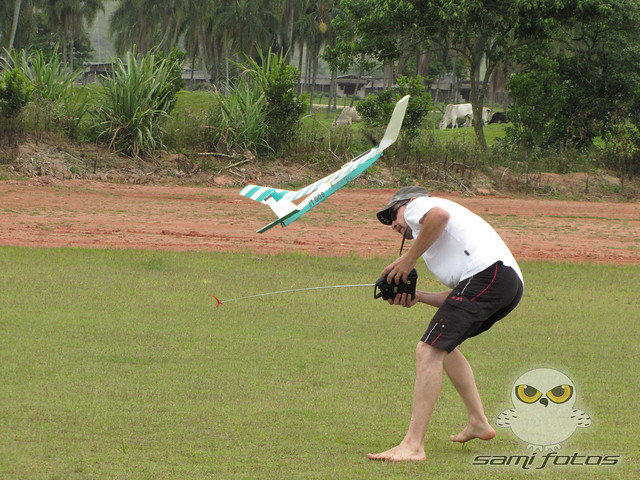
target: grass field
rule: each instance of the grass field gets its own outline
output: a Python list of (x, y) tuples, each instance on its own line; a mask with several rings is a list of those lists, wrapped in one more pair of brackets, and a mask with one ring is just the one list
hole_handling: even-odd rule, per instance
[[(570, 478), (637, 478), (640, 471), (637, 398), (640, 320), (640, 302), (637, 291), (640, 266), (579, 265), (560, 263), (522, 263), (527, 288), (521, 305), (489, 333), (462, 345), (472, 363), (490, 422), (510, 407), (512, 383), (524, 372), (541, 366), (559, 370), (573, 379), (578, 397), (575, 406), (589, 413), (593, 424), (574, 433), (556, 454), (563, 456), (617, 457), (617, 466), (551, 464), (539, 469), (500, 464), (500, 458), (532, 454), (509, 429), (500, 429), (494, 441), (452, 446), (447, 438), (465, 425), (464, 411), (451, 384), (446, 380), (428, 434), (426, 463), (392, 464), (367, 461), (366, 454), (393, 447), (406, 431), (414, 372), (414, 348), (433, 310), (428, 307), (395, 308), (372, 298), (372, 288), (337, 289), (285, 294), (226, 303), (218, 309), (211, 293), (223, 301), (255, 293), (314, 286), (374, 282), (388, 259), (326, 258), (295, 254), (272, 256), (232, 254), (1, 247), (0, 256), (0, 479), (33, 479), (307, 479), (436, 478), (457, 479)], [(439, 288), (420, 266), (420, 288)], [(473, 465), (477, 457), (492, 458), (494, 465)]]

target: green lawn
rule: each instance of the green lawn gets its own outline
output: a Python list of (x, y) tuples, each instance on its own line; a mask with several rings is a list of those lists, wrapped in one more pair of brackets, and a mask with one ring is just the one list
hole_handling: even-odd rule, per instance
[[(580, 429), (562, 444), (559, 456), (617, 457), (617, 466), (581, 466), (549, 465), (532, 473), (517, 466), (495, 465), (502, 458), (533, 453), (508, 429), (499, 429), (494, 441), (452, 446), (447, 438), (466, 422), (460, 401), (447, 379), (428, 434), (426, 463), (392, 464), (367, 461), (366, 454), (391, 447), (403, 437), (408, 421), (414, 370), (414, 347), (433, 311), (430, 307), (395, 308), (373, 298), (373, 288), (319, 290), (228, 302), (217, 308), (212, 293), (223, 301), (255, 293), (314, 286), (374, 282), (389, 259), (325, 258), (296, 254), (273, 256), (74, 249), (41, 249), (0, 247), (0, 479), (36, 479), (304, 479), (439, 478), (464, 479), (561, 478), (637, 478), (640, 467), (637, 412), (640, 306), (637, 290), (640, 266), (625, 267), (524, 262), (525, 296), (517, 310), (488, 333), (462, 346), (474, 368), (490, 422), (510, 407), (513, 382), (527, 370), (543, 367), (558, 369), (574, 381), (577, 397), (575, 406), (591, 415), (592, 427)], [(421, 265), (420, 288), (439, 288)], [(479, 458), (492, 458), (494, 465), (472, 465)]]

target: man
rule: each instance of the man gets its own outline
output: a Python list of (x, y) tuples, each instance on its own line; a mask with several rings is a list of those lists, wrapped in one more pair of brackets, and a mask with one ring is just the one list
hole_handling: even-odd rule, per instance
[(424, 303), (438, 308), (416, 350), (416, 372), (411, 420), (406, 434), (400, 445), (381, 453), (368, 455), (369, 459), (395, 461), (426, 460), (424, 442), (429, 420), (441, 389), (444, 370), (460, 395), (467, 411), (468, 423), (461, 432), (450, 437), (450, 441), (463, 443), (475, 438), (490, 440), (496, 433), (487, 420), (471, 367), (457, 346), (467, 339), (484, 332), (514, 309), (522, 297), (523, 283), (520, 268), (505, 243), (490, 225), (461, 205), (445, 199), (430, 197), (426, 189), (419, 187), (406, 187), (397, 191), (386, 206), (376, 214), (379, 220), (407, 238), (414, 238), (410, 248), (382, 271), (388, 282), (406, 281), (418, 258), (422, 257), (435, 278), (452, 289), (444, 292), (426, 292), (417, 290), (414, 298), (403, 293), (390, 300), (390, 304), (411, 307), (418, 303)]

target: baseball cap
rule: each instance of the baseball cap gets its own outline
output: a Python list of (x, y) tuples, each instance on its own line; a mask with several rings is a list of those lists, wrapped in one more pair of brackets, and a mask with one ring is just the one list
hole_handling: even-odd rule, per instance
[(380, 222), (386, 225), (392, 225), (392, 215), (391, 211), (393, 207), (398, 201), (409, 200), (415, 197), (425, 196), (429, 196), (429, 192), (425, 188), (418, 186), (408, 186), (399, 189), (398, 191), (393, 194), (389, 203), (384, 208), (377, 212), (377, 217)]

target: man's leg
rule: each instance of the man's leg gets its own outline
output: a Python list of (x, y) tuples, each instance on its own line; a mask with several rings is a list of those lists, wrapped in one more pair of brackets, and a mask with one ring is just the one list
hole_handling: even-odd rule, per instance
[(468, 424), (459, 434), (450, 436), (450, 441), (463, 443), (472, 439), (477, 438), (488, 440), (492, 439), (496, 434), (495, 430), (490, 425), (485, 415), (482, 403), (475, 381), (474, 375), (470, 365), (460, 350), (456, 348), (444, 358), (444, 369), (458, 392), (463, 401), (467, 411), (468, 417)]
[(375, 460), (401, 461), (418, 460), (426, 460), (424, 448), (425, 436), (429, 421), (442, 386), (444, 357), (448, 354), (445, 350), (439, 349), (420, 341), (416, 349), (416, 377), (414, 387), (412, 415), (410, 425), (403, 441), (397, 446), (387, 451), (377, 454), (369, 454), (368, 458)]

